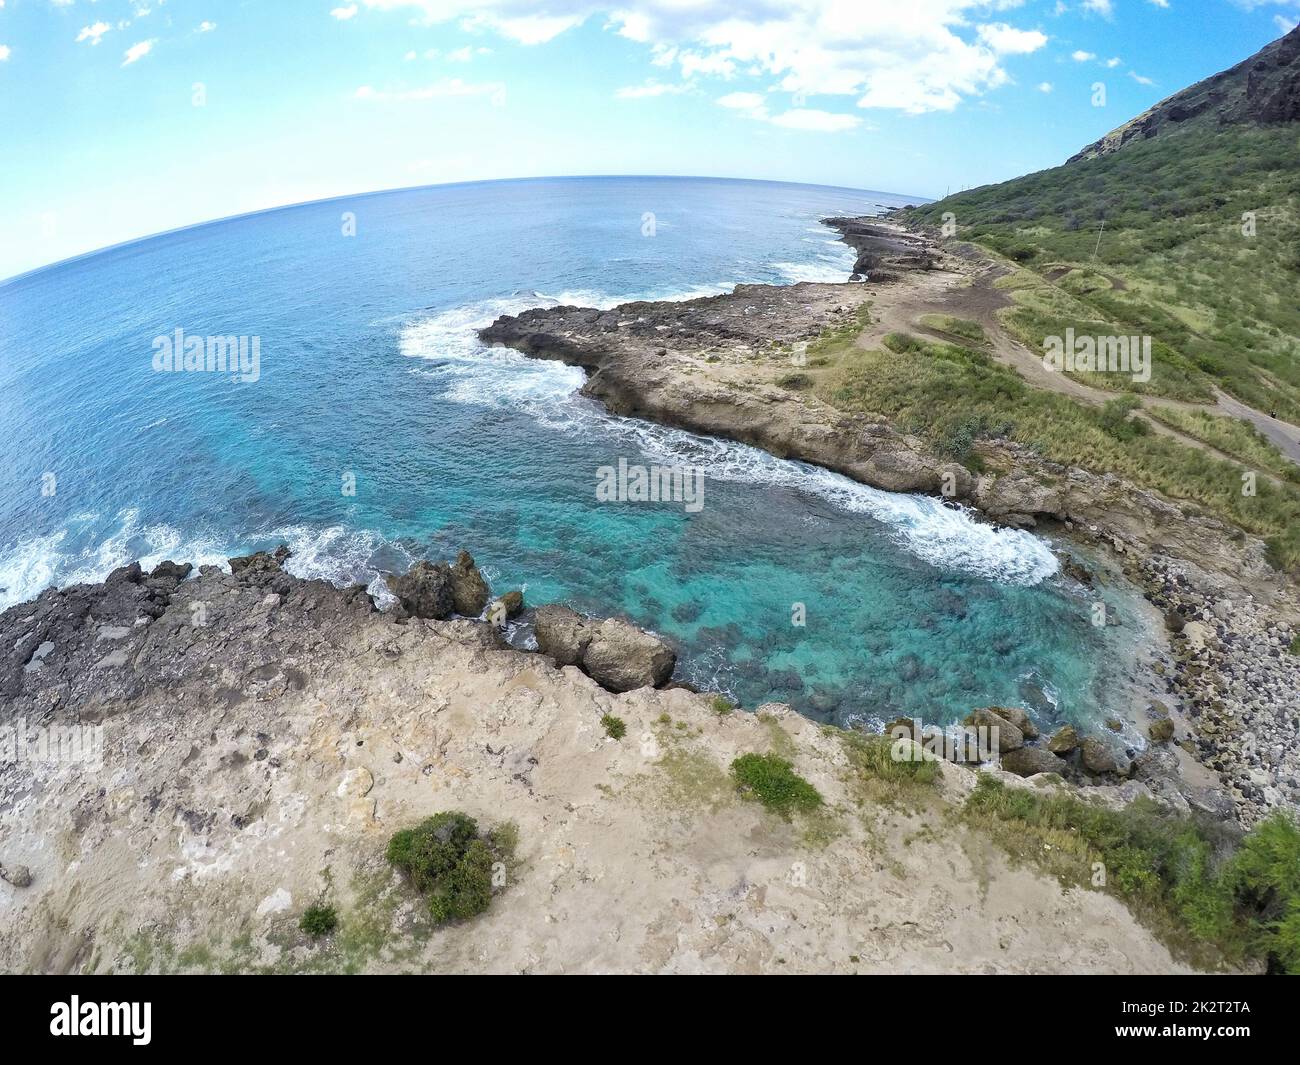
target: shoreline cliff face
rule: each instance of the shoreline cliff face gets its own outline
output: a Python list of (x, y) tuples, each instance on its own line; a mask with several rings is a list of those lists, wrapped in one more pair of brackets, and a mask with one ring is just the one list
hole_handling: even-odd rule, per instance
[[(5, 762), (0, 772), (0, 970), (21, 972), (372, 971), (505, 972), (1176, 972), (1185, 968), (1110, 894), (1061, 888), (1053, 878), (1011, 865), (989, 838), (942, 813), (970, 793), (976, 774), (946, 761), (933, 795), (899, 807), (867, 795), (845, 734), (774, 706), (721, 715), (708, 697), (680, 688), (610, 693), (576, 667), (504, 646), (493, 625), (465, 619), (433, 620), (377, 611), (363, 590), (292, 577), (276, 555), (259, 555), (184, 578), (186, 566), (124, 567), (102, 584), (53, 590), (0, 616), (0, 629), (23, 659), (6, 675), (3, 726), (102, 729), (95, 762), (51, 758)], [(465, 811), (487, 826), (513, 822), (518, 842), (485, 914), (471, 921), (433, 928), (419, 898), (383, 858), (390, 834), (449, 808)], [(825, 799), (818, 815), (787, 820), (740, 795), (727, 770), (734, 758), (768, 752), (787, 760)], [(337, 908), (340, 928), (321, 942), (298, 930), (299, 917), (316, 902)], [(1118, 803), (1146, 789), (1131, 782), (1091, 790)], [(606, 714), (625, 724), (622, 739), (609, 735)], [(1043, 788), (999, 771), (1009, 787)]]

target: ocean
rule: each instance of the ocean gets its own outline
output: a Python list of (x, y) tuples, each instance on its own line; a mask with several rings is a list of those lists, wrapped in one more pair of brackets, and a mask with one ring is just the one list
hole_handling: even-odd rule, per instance
[[(825, 721), (880, 723), (901, 714), (947, 723), (978, 705), (1019, 703), (1047, 723), (1113, 714), (1116, 676), (1133, 665), (1138, 609), (1118, 590), (1105, 593), (1120, 627), (1094, 628), (1089, 594), (1061, 575), (1050, 542), (1027, 531), (998, 530), (932, 499), (876, 491), (829, 472), (722, 441), (610, 416), (579, 394), (582, 371), (480, 345), (473, 331), (501, 314), (559, 302), (607, 307), (630, 299), (681, 299), (726, 291), (739, 282), (846, 281), (854, 257), (819, 218), (877, 212), (906, 198), (856, 189), (690, 178), (569, 178), (460, 184), (357, 196), (237, 217), (119, 246), (0, 283), (0, 421), (9, 454), (0, 501), (0, 607), (34, 598), (44, 587), (99, 579), (131, 559), (222, 563), (228, 556), (288, 543), (292, 573), (381, 588), (377, 574), (470, 549), (498, 592), (521, 587), (531, 605), (557, 600), (598, 615), (622, 614), (672, 640), (681, 652), (677, 676), (749, 706), (776, 699)], [(692, 464), (705, 470), (703, 506), (597, 500), (598, 469), (630, 464)], [(158, 372), (159, 337), (241, 336), (258, 361), (235, 372)]]

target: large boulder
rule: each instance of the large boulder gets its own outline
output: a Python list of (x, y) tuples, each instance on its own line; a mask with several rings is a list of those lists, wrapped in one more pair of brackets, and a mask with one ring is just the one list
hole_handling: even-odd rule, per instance
[(476, 618), (482, 614), (490, 598), (490, 589), (469, 553), (462, 550), (450, 570), (451, 578), (451, 588), (455, 612), (465, 617)]
[(1000, 766), (1005, 770), (1023, 777), (1028, 777), (1041, 773), (1053, 773), (1062, 774), (1066, 766), (1061, 758), (1042, 747), (1030, 747), (1026, 746), (1008, 752), (1000, 757)]
[(1076, 729), (1071, 725), (1065, 725), (1052, 736), (1048, 742), (1047, 747), (1050, 752), (1063, 756), (1070, 754), (1079, 746), (1079, 739)]
[(582, 664), (589, 675), (609, 691), (622, 692), (644, 687), (659, 687), (669, 679), (675, 666), (676, 656), (671, 647), (659, 637), (649, 634), (622, 620), (611, 618), (602, 622), (596, 630), (586, 650)]
[(1167, 717), (1162, 717), (1152, 722), (1148, 727), (1149, 736), (1153, 742), (1161, 744), (1166, 743), (1173, 737), (1175, 729), (1173, 721)]
[(1024, 738), (1021, 730), (1005, 718), (988, 708), (981, 708), (975, 710), (965, 718), (964, 723), (968, 726), (988, 728), (992, 735), (996, 735), (998, 750), (1003, 754), (1024, 746)]
[(539, 650), (551, 657), (558, 666), (576, 665), (609, 691), (624, 692), (643, 687), (660, 687), (670, 679), (676, 659), (675, 653), (665, 641), (620, 619), (608, 619), (602, 622), (589, 621), (569, 608), (557, 605), (548, 605), (537, 609), (534, 624)]
[(1083, 765), (1090, 772), (1096, 774), (1117, 773), (1119, 767), (1115, 755), (1107, 745), (1094, 737), (1085, 737), (1080, 745)]
[(499, 628), (504, 627), (506, 622), (519, 616), (524, 608), (524, 600), (522, 592), (518, 590), (512, 590), (499, 597), (491, 603), (487, 613), (487, 620)]
[(406, 612), (411, 616), (429, 619), (445, 619), (455, 610), (451, 570), (445, 562), (419, 561), (412, 566), (405, 575), (398, 577), (389, 576), (386, 580), (389, 589), (397, 596)]
[(534, 627), (539, 650), (554, 660), (557, 666), (580, 665), (592, 637), (592, 633), (585, 619), (574, 610), (560, 605), (551, 604), (539, 607), (534, 616)]
[(1019, 729), (1025, 741), (1039, 738), (1040, 732), (1023, 708), (1015, 706), (1002, 707), (998, 706), (990, 706), (990, 710)]

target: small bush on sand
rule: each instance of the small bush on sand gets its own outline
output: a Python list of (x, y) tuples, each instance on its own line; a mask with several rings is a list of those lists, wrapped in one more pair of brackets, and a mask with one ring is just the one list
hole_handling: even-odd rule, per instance
[(616, 740), (620, 740), (626, 733), (626, 723), (619, 717), (606, 713), (601, 717), (601, 723), (607, 735)]
[(330, 934), (337, 928), (338, 922), (337, 914), (334, 907), (321, 904), (317, 904), (308, 908), (301, 917), (299, 924), (301, 930), (315, 938)]
[(436, 923), (467, 919), (485, 911), (491, 902), (494, 864), (508, 858), (509, 842), (513, 837), (498, 830), (486, 836), (481, 835), (476, 820), (462, 813), (450, 811), (437, 814), (412, 829), (400, 830), (391, 837), (386, 852), (387, 860), (404, 872), (418, 892), (427, 897), (430, 913)]
[(756, 799), (769, 809), (787, 819), (795, 812), (810, 812), (823, 804), (822, 796), (811, 783), (795, 772), (790, 762), (773, 754), (751, 754), (741, 755), (731, 763), (731, 771), (744, 797)]

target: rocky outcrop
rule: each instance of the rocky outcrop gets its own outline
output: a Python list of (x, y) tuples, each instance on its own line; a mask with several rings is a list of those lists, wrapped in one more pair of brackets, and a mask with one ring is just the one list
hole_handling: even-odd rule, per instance
[(550, 657), (559, 666), (576, 665), (609, 691), (623, 692), (645, 687), (661, 687), (671, 678), (677, 655), (662, 638), (641, 630), (621, 619), (611, 618), (598, 623), (585, 618), (568, 607), (547, 604), (536, 611), (534, 625), (539, 650)]
[(989, 729), (990, 738), (996, 734), (999, 751), (1004, 754), (1024, 746), (1024, 736), (1021, 729), (999, 714), (992, 708), (982, 708), (972, 711), (963, 721), (968, 726)]
[(462, 550), (458, 555), (450, 570), (450, 583), (455, 612), (464, 617), (477, 618), (482, 614), (490, 598), (490, 590), (488, 584), (481, 574), (470, 554)]
[(1071, 725), (1065, 725), (1058, 730), (1047, 743), (1047, 749), (1054, 754), (1064, 756), (1073, 752), (1079, 746), (1079, 739), (1076, 729)]
[(939, 264), (943, 256), (932, 244), (916, 236), (862, 217), (830, 217), (822, 220), (823, 224), (832, 227), (841, 234), (841, 239), (858, 253), (850, 280), (855, 281), (864, 280), (877, 283), (896, 279), (899, 274), (915, 271), (935, 269)]
[(1268, 125), (1300, 121), (1300, 27), (1296, 27), (1243, 62), (1199, 82), (1165, 99), (1088, 146), (1069, 159), (1069, 163), (1100, 157), (1121, 150), (1130, 143), (1144, 141), (1189, 126), (1217, 127), (1245, 123)]
[(1066, 766), (1062, 759), (1045, 748), (1025, 746), (1002, 755), (999, 765), (1002, 769), (1024, 777), (1045, 773), (1065, 774)]
[(416, 562), (404, 575), (386, 578), (389, 589), (398, 599), (403, 609), (409, 616), (427, 619), (444, 619), (452, 614), (456, 606), (451, 568), (444, 562), (422, 561)]

